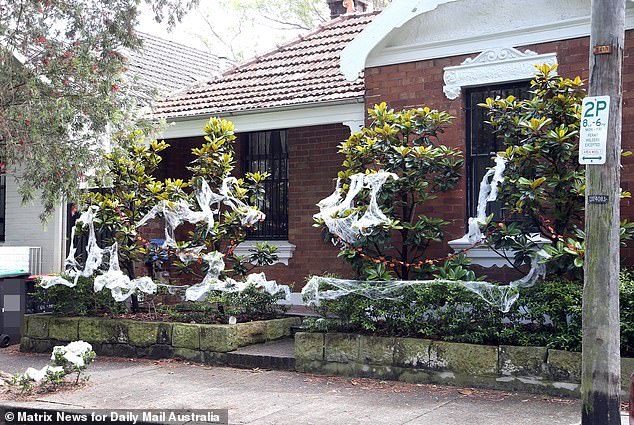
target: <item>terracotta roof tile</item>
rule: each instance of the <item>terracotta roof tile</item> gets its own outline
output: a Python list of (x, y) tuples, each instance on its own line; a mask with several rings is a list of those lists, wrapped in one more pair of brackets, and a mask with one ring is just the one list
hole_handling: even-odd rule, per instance
[(354, 99), (364, 95), (364, 84), (363, 77), (351, 82), (346, 80), (339, 70), (339, 59), (341, 51), (375, 17), (377, 13), (344, 15), (327, 23), (311, 33), (282, 46), (264, 55), (242, 64), (224, 73), (221, 78), (194, 84), (178, 93), (156, 103), (154, 112), (157, 117), (178, 117), (271, 108), (320, 102)]

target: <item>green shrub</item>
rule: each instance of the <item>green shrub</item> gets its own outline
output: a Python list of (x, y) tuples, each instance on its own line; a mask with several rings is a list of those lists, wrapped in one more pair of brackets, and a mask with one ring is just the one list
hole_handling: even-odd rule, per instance
[(621, 352), (628, 357), (634, 357), (634, 272), (629, 270), (621, 272), (620, 283), (620, 311), (621, 333)]
[(257, 288), (251, 284), (242, 291), (238, 292), (230, 292), (212, 291), (205, 302), (184, 302), (169, 306), (159, 306), (157, 311), (168, 316), (170, 320), (179, 322), (212, 323), (228, 323), (230, 316), (235, 316), (238, 322), (244, 322), (276, 318), (282, 316), (288, 307), (277, 304), (277, 301), (284, 298), (284, 292), (280, 291), (276, 294), (272, 294)]
[(277, 303), (277, 301), (283, 299), (285, 295), (283, 291), (273, 294), (257, 288), (250, 283), (243, 291), (235, 292), (223, 292), (212, 294), (209, 299), (212, 301), (216, 301), (221, 308), (220, 312), (227, 321), (230, 316), (238, 317), (238, 321), (245, 321), (267, 319), (278, 317), (284, 313), (288, 308)]
[[(105, 290), (98, 292), (94, 292), (94, 277), (86, 277), (80, 276), (75, 287), (71, 288), (63, 285), (55, 285), (47, 289), (44, 289), (36, 285), (36, 291), (33, 295), (39, 301), (49, 303), (53, 305), (53, 312), (58, 315), (75, 316), (93, 316), (105, 313), (111, 313), (115, 314), (124, 312), (126, 309), (125, 303), (119, 303), (114, 300), (109, 291)], [(65, 278), (72, 282), (72, 277), (61, 275)]]
[[(429, 276), (432, 271), (429, 263), (424, 262), (429, 246), (443, 241), (443, 227), (449, 223), (441, 218), (421, 214), (423, 205), (443, 193), (455, 189), (458, 184), (464, 162), (462, 153), (458, 150), (439, 144), (439, 137), (450, 124), (453, 117), (443, 111), (432, 110), (428, 107), (396, 111), (381, 103), (368, 111), (371, 123), (339, 145), (339, 152), (344, 155), (343, 169), (337, 174), (343, 184), (343, 192), (347, 193), (353, 175), (360, 173), (373, 173), (380, 170), (398, 175), (398, 180), (388, 179), (382, 187), (377, 200), (378, 207), (388, 219), (386, 223), (372, 228), (355, 242), (342, 247), (339, 257), (351, 266), (357, 275), (367, 280), (413, 279), (423, 276)], [(370, 206), (370, 191), (364, 189), (355, 200), (355, 211), (365, 213)], [(322, 228), (327, 241), (336, 240), (337, 236), (330, 233), (322, 217), (315, 217), (316, 226)], [(340, 214), (345, 216), (350, 211)]]
[[(322, 318), (306, 320), (305, 325), (310, 332), (329, 332), (333, 331), (367, 333), (386, 336), (407, 336), (477, 344), (504, 344), (526, 346), (540, 346), (571, 351), (581, 351), (582, 324), (581, 319), (583, 282), (560, 279), (552, 279), (528, 288), (521, 289), (519, 298), (508, 313), (503, 313), (486, 302), (476, 294), (457, 284), (435, 284), (405, 287), (398, 295), (398, 299), (384, 300), (373, 300), (357, 295), (347, 295), (334, 300), (322, 300), (320, 306), (315, 309)], [(621, 316), (621, 353), (626, 356), (634, 356), (634, 272), (622, 271), (621, 276), (620, 312)]]

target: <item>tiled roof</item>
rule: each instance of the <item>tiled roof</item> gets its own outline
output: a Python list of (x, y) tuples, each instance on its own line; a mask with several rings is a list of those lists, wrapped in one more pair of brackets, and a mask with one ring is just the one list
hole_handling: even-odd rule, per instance
[(264, 109), (321, 102), (338, 101), (358, 98), (364, 95), (364, 82), (362, 78), (352, 82), (346, 80), (339, 70), (339, 59), (341, 51), (376, 15), (375, 13), (344, 15), (325, 24), (313, 32), (250, 61), (239, 65), (223, 74), (221, 78), (195, 84), (168, 98), (156, 103), (154, 112), (157, 117), (179, 117)]
[(143, 42), (142, 48), (135, 51), (130, 50), (126, 52), (129, 60), (128, 71), (139, 79), (138, 82), (144, 86), (156, 90), (163, 95), (168, 95), (184, 88), (196, 82), (220, 76), (223, 69), (226, 69), (225, 63), (215, 55), (145, 33), (138, 33)]

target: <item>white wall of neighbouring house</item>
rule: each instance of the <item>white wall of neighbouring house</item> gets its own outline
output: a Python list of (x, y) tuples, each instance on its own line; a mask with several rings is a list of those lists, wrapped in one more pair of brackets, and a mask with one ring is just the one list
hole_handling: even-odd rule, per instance
[(17, 189), (17, 185), (14, 178), (8, 174), (6, 185), (5, 241), (0, 243), (2, 247), (20, 246), (41, 247), (41, 273), (45, 274), (50, 273), (61, 272), (65, 250), (65, 208), (62, 203), (51, 216), (46, 224), (42, 224), (39, 217), (43, 207), (36, 201), (28, 205), (22, 205), (22, 201)]

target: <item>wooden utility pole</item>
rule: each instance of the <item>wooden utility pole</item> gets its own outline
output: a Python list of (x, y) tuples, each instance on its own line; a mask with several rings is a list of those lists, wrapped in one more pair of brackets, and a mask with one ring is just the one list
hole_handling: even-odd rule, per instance
[(622, 94), (622, 66), (624, 39), (625, 0), (591, 0), (590, 81), (589, 96), (610, 96), (605, 165), (586, 165), (586, 219), (585, 223), (586, 245), (584, 270), (582, 368), (582, 425), (620, 425), (619, 391), (620, 387), (619, 270), (620, 266), (619, 243), (620, 213), (619, 209)]

